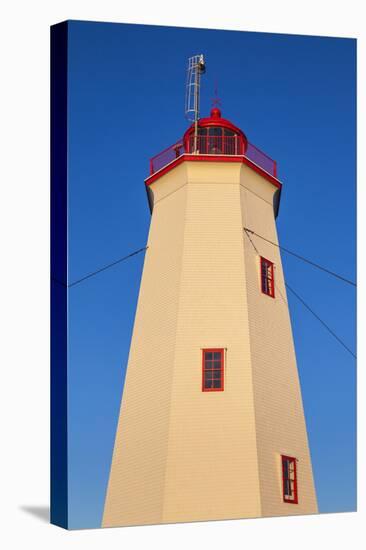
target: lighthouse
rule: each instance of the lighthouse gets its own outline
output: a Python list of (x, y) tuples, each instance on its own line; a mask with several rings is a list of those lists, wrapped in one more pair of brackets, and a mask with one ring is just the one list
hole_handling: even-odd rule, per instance
[(276, 229), (282, 184), (277, 175), (276, 163), (251, 143), (242, 130), (223, 116), (218, 106), (213, 106), (209, 117), (201, 118), (190, 126), (180, 140), (151, 160), (150, 174), (145, 181), (152, 216), (108, 483), (102, 522), (103, 527), (317, 513), (317, 503), (283, 272)]

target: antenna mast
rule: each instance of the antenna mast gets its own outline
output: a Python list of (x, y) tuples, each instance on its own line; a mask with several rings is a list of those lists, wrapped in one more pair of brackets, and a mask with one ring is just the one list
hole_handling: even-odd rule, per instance
[(198, 154), (198, 149), (197, 145), (198, 139), (199, 103), (200, 87), (200, 83), (201, 75), (205, 73), (206, 68), (203, 54), (190, 57), (188, 61), (187, 77), (185, 101), (185, 115), (187, 119), (194, 123), (194, 143), (193, 152)]

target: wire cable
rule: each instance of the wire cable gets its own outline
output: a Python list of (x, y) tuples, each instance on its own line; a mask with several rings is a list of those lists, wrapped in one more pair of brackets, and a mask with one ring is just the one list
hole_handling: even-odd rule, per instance
[(293, 293), (296, 297), (313, 315), (330, 333), (356, 360), (358, 358), (357, 357), (352, 351), (334, 332), (310, 307), (288, 284), (289, 283), (285, 282), (286, 287)]
[(68, 288), (70, 288), (100, 273), (101, 272), (106, 270), (144, 251), (147, 250), (148, 246), (146, 246), (131, 253), (93, 272), (73, 282), (68, 285), (64, 283), (53, 277), (52, 276), (52, 280), (59, 284)]
[(245, 230), (248, 238), (249, 238), (250, 241), (255, 251), (258, 255), (260, 255), (255, 245), (254, 245), (253, 241), (250, 236), (250, 235), (247, 230)]
[[(356, 360), (357, 357), (352, 351), (336, 334), (314, 311), (289, 285), (285, 281), (285, 285), (297, 298), (313, 315), (330, 333)], [(247, 235), (255, 251), (259, 254), (246, 229), (244, 228)], [(285, 304), (287, 304), (283, 297), (281, 291), (280, 293), (282, 298)], [(255, 233), (251, 231), (251, 233)], [(276, 286), (277, 290), (280, 290), (277, 288)]]
[(318, 264), (280, 245), (268, 239), (245, 227), (244, 228), (245, 232), (253, 234), (265, 241), (275, 246), (293, 256), (331, 275), (355, 287), (357, 286), (356, 283)]

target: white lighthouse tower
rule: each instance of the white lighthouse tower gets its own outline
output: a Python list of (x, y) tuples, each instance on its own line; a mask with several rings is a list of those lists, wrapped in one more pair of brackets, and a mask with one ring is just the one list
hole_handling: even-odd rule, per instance
[(151, 173), (146, 182), (152, 217), (108, 486), (102, 525), (113, 526), (317, 513), (317, 503), (281, 260), (278, 248), (242, 229), (247, 228), (277, 244), (276, 220), (282, 184), (277, 177), (275, 162), (249, 143), (244, 133), (221, 115), (220, 109), (214, 106), (209, 117), (200, 119), (190, 127), (180, 141), (151, 161)]

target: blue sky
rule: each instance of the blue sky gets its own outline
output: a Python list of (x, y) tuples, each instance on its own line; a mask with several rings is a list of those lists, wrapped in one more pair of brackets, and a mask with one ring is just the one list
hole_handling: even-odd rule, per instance
[[(277, 226), (281, 244), (355, 281), (356, 244), (355, 237), (356, 198), (355, 194), (356, 40), (274, 34), (83, 22), (69, 23), (69, 283), (145, 245), (150, 221), (150, 217), (143, 180), (148, 176), (149, 158), (180, 138), (188, 125), (184, 117), (185, 70), (188, 57), (201, 51), (206, 56), (207, 72), (202, 81), (201, 116), (208, 116), (217, 80), (223, 115), (243, 130), (250, 141), (278, 161), (278, 176), (284, 183)], [(100, 527), (143, 261), (143, 253), (69, 289), (69, 516), (71, 528)], [(290, 293), (289, 301), (320, 513), (356, 510), (356, 430), (355, 407), (356, 362)], [(351, 349), (355, 351), (355, 289), (283, 253), (282, 257), (286, 280)]]

